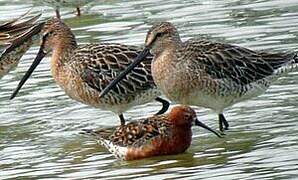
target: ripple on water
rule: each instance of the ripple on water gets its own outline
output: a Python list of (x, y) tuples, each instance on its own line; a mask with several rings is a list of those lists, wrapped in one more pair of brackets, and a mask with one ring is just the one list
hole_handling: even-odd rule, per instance
[[(19, 81), (32, 62), (38, 50), (38, 44), (35, 44), (23, 58), (17, 69), (11, 72), (0, 80), (0, 179), (13, 178), (26, 178), (30, 179), (49, 178), (86, 179), (92, 178), (119, 179), (137, 178), (148, 179), (162, 179), (166, 178), (179, 179), (278, 179), (297, 178), (298, 171), (297, 104), (298, 100), (297, 73), (291, 73), (286, 77), (273, 84), (265, 94), (249, 101), (240, 103), (229, 109), (225, 114), (231, 126), (225, 138), (219, 139), (212, 134), (197, 127), (193, 128), (194, 139), (191, 146), (187, 152), (179, 155), (156, 157), (138, 161), (126, 162), (118, 161), (94, 140), (78, 134), (82, 128), (106, 127), (119, 124), (118, 118), (115, 114), (86, 106), (68, 98), (60, 88), (55, 84), (50, 72), (50, 58), (45, 58), (22, 89), (18, 97), (11, 101), (8, 100)], [(83, 17), (77, 18), (69, 8), (62, 8), (62, 13), (66, 23), (72, 27), (79, 43), (96, 42), (117, 42), (135, 45), (142, 45), (149, 27), (156, 21), (171, 21), (177, 26), (184, 40), (198, 36), (205, 38), (236, 44), (259, 50), (263, 49), (277, 52), (297, 50), (298, 15), (297, 0), (282, 1), (278, 0), (246, 1), (185, 1), (171, 0), (167, 1), (157, 0), (118, 0), (120, 1), (97, 2), (88, 8), (83, 8)], [(8, 20), (26, 12), (31, 6), (29, 1), (13, 1), (2, 0), (0, 4), (0, 22)], [(123, 115), (130, 120), (154, 114), (160, 107), (159, 103), (153, 102), (132, 109)], [(212, 127), (217, 127), (217, 116), (209, 110), (201, 108), (195, 108), (199, 115), (199, 119)], [(54, 13), (51, 7), (36, 6), (34, 10), (44, 9), (43, 17), (51, 17)]]

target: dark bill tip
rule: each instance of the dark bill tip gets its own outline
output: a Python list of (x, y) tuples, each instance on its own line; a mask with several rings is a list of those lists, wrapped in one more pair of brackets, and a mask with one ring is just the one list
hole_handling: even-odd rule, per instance
[(17, 87), (13, 93), (10, 97), (10, 101), (11, 100), (14, 98), (15, 98), (19, 91), (27, 80), (31, 75), (40, 62), (46, 54), (43, 49), (43, 46), (41, 46), (39, 51), (35, 59), (30, 67), (23, 77), (19, 83)]
[(198, 120), (197, 118), (195, 121), (195, 125), (196, 125), (208, 130), (209, 131), (213, 133), (220, 138), (224, 137), (219, 133), (206, 125)]
[(107, 94), (113, 87), (117, 85), (117, 83), (121, 81), (129, 72), (133, 70), (134, 66), (135, 67), (142, 62), (145, 58), (145, 57), (149, 55), (150, 51), (150, 49), (149, 48), (145, 48), (136, 58), (126, 69), (127, 70), (122, 71), (111, 83), (102, 90), (100, 94), (100, 98), (101, 98)]

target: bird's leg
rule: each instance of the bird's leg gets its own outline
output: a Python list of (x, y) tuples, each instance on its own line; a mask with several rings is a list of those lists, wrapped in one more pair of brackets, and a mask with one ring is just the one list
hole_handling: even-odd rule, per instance
[(219, 124), (219, 128), (220, 132), (223, 132), (223, 124), (220, 118), (219, 118), (218, 122)]
[(59, 20), (60, 18), (61, 20), (60, 11), (58, 7), (55, 9), (56, 15), (56, 16)]
[(219, 119), (219, 128), (222, 133), (224, 130), (228, 130), (229, 126), (229, 125), (226, 119), (223, 114), (220, 114), (218, 115)]
[(81, 12), (79, 7), (76, 7), (77, 12), (77, 16), (81, 16)]
[(222, 116), (223, 121), (222, 121), (224, 125), (224, 129), (227, 130), (229, 129), (229, 124), (227, 120), (226, 119), (223, 114), (221, 114)]
[(119, 116), (121, 124), (121, 126), (125, 125), (125, 120), (123, 114), (120, 114)]
[(170, 103), (166, 100), (159, 97), (158, 96), (155, 100), (162, 103), (162, 109), (157, 112), (156, 115), (159, 115), (165, 113), (168, 109), (170, 105)]

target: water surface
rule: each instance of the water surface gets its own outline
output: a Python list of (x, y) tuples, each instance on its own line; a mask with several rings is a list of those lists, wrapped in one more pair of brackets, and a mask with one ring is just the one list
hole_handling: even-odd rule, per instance
[[(86, 106), (69, 98), (55, 83), (50, 73), (49, 58), (44, 59), (33, 75), (22, 89), (18, 97), (9, 102), (8, 98), (31, 63), (38, 49), (37, 42), (23, 58), (17, 69), (5, 76), (0, 82), (0, 179), (25, 179), (48, 178), (87, 179), (94, 178), (117, 179), (137, 178), (148, 179), (180, 178), (191, 179), (293, 179), (298, 178), (298, 114), (297, 110), (298, 102), (298, 73), (292, 73), (276, 82), (263, 96), (238, 104), (226, 111), (226, 116), (231, 126), (224, 139), (219, 139), (212, 134), (196, 127), (193, 128), (194, 136), (192, 144), (186, 153), (180, 155), (156, 157), (137, 161), (125, 162), (118, 161), (102, 147), (92, 140), (78, 134), (82, 128), (95, 128), (119, 124), (118, 117), (109, 112)], [(253, 1), (243, 0), (212, 0), (204, 1), (186, 0), (182, 1), (178, 0), (115, 0), (106, 2), (99, 1), (82, 9), (83, 17), (75, 17), (73, 8), (63, 8), (61, 14), (65, 21), (73, 30), (80, 44), (91, 42), (115, 42), (142, 45), (148, 28), (156, 21), (170, 21), (176, 25), (183, 39), (201, 36), (205, 38), (236, 44), (258, 50), (268, 50), (276, 52), (297, 50), (298, 44), (298, 0), (257, 0)], [(0, 22), (5, 21), (22, 14), (32, 7), (29, 1), (16, 1), (0, 0)], [(153, 114), (159, 110), (160, 104), (153, 102), (132, 109), (124, 115), (129, 119), (135, 119)], [(196, 107), (200, 120), (217, 129), (217, 117), (211, 110)], [(33, 10), (44, 10), (43, 18), (54, 16), (53, 8), (35, 4)]]

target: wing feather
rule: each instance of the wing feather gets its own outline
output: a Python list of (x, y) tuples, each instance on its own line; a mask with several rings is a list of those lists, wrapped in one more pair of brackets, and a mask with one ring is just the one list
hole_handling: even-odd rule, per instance
[[(275, 70), (276, 70), (291, 61), (292, 61), (295, 56), (295, 53), (280, 53), (272, 54), (261, 52), (254, 51), (241, 47), (233, 45), (217, 43), (204, 40), (196, 40), (192, 39), (184, 43), (184, 48), (180, 49), (178, 54), (180, 54), (179, 58), (195, 60), (199, 67), (213, 79), (226, 79), (231, 80), (239, 84), (248, 84), (267, 77), (274, 74)], [(184, 52), (196, 53), (191, 56), (197, 56), (194, 58), (187, 58), (188, 54)], [(190, 69), (193, 67), (189, 67)]]
[[(92, 88), (100, 92), (121, 72), (136, 58), (138, 54), (141, 50), (138, 47), (119, 44), (105, 43), (99, 44), (93, 44), (84, 46), (79, 48), (76, 51), (74, 56), (72, 68), (76, 69), (75, 68), (76, 65), (82, 65), (84, 66), (82, 71), (78, 72), (83, 81), (89, 85)], [(154, 85), (153, 79), (151, 75), (151, 65), (152, 56), (149, 56), (145, 61), (138, 66), (118, 84), (112, 89), (112, 93), (119, 94), (129, 94), (133, 93), (137, 90), (146, 90), (153, 87)]]
[[(161, 137), (168, 136), (170, 132), (169, 131), (170, 123), (161, 119), (156, 119), (156, 117), (154, 118), (147, 118), (143, 119), (133, 122), (131, 122), (126, 125), (117, 127), (118, 128), (112, 130), (111, 128), (105, 129), (101, 129), (94, 131), (90, 131), (92, 135), (97, 137), (98, 138), (107, 140), (111, 142), (115, 145), (126, 147), (130, 146), (137, 147), (143, 146), (149, 143), (156, 138)], [(159, 116), (159, 118), (164, 118), (161, 116)], [(87, 132), (86, 129), (85, 132)]]

